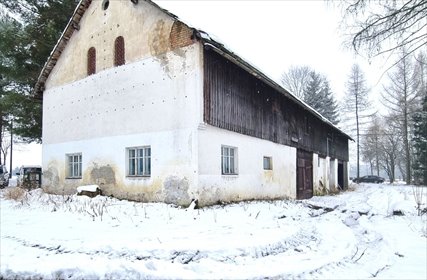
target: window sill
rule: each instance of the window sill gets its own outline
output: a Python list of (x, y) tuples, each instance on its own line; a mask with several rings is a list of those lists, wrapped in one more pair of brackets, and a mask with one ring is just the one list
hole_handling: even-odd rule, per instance
[(238, 178), (238, 174), (222, 174), (222, 177), (225, 178)]
[(151, 175), (127, 175), (126, 178), (131, 179), (145, 178), (148, 179), (146, 178), (151, 178)]
[(67, 177), (64, 179), (71, 180), (82, 179), (82, 177)]

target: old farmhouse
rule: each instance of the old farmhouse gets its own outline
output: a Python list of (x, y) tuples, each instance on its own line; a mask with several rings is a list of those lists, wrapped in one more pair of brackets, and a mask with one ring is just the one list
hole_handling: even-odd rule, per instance
[(250, 199), (307, 198), (317, 194), (347, 187), (348, 136), (286, 90), (204, 32), (186, 25), (175, 16), (149, 0), (81, 0), (42, 71), (36, 86), (36, 94), (43, 98), (43, 188), (52, 193), (74, 193), (79, 185), (98, 184), (104, 194), (126, 199), (142, 201), (160, 201), (185, 205), (196, 197), (202, 205)]

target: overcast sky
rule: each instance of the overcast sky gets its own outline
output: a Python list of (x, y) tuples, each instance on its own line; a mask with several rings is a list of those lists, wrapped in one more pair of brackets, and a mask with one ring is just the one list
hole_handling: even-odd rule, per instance
[[(346, 50), (343, 46), (342, 30), (338, 29), (341, 16), (339, 9), (330, 2), (320, 0), (306, 1), (277, 0), (273, 1), (205, 1), (154, 0), (158, 5), (170, 11), (192, 27), (201, 29), (212, 35), (244, 59), (278, 82), (282, 73), (292, 65), (307, 65), (327, 76), (337, 100), (341, 100), (345, 90), (345, 85), (353, 63), (358, 63), (366, 75), (368, 86), (372, 87), (372, 101), (376, 102), (376, 97), (381, 89), (379, 82), (381, 76), (385, 70), (384, 61), (374, 61), (371, 65), (363, 57), (355, 56), (351, 50)], [(41, 147), (36, 145), (16, 147), (13, 167), (23, 164), (41, 164)]]
[(334, 3), (320, 0), (304, 1), (279, 0), (275, 1), (183, 1), (169, 0), (155, 0), (159, 5), (175, 14), (186, 23), (193, 27), (199, 28), (218, 38), (222, 43), (275, 80), (279, 82), (281, 74), (292, 65), (307, 65), (326, 75), (330, 82), (334, 92), (338, 99), (344, 95), (346, 81), (353, 63), (358, 62), (365, 72), (370, 86), (375, 86), (385, 69), (378, 67), (382, 63), (377, 61), (370, 66), (365, 58), (354, 55), (352, 51), (344, 48), (343, 43), (342, 31), (339, 27), (341, 16), (340, 10)]

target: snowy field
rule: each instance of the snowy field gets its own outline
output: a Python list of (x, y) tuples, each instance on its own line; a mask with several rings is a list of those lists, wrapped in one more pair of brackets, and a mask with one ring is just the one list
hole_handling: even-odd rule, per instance
[[(82, 196), (57, 196), (44, 194), (40, 189), (19, 195), (14, 187), (0, 190), (1, 238), (0, 279), (202, 279), (281, 279), (285, 278), (356, 279), (376, 278), (383, 279), (427, 279), (427, 214), (418, 217), (412, 187), (403, 185), (373, 184), (351, 185), (353, 189), (335, 196), (316, 197), (305, 201), (276, 201), (250, 202), (210, 207), (198, 210), (183, 209), (160, 203), (137, 203), (99, 196), (93, 199)], [(426, 207), (427, 190), (424, 186), (423, 207)]]

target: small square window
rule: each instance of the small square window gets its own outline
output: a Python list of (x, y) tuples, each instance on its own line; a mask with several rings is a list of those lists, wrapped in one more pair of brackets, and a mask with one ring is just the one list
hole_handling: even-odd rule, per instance
[(67, 178), (81, 178), (82, 176), (82, 155), (81, 153), (77, 153), (75, 154), (68, 154), (66, 155), (67, 163)]
[(151, 176), (151, 149), (150, 145), (145, 147), (127, 148), (127, 157), (128, 165), (127, 176)]
[(271, 170), (273, 169), (272, 162), (272, 157), (270, 157), (264, 156), (263, 159), (263, 164), (264, 170)]
[(233, 147), (226, 146), (222, 146), (221, 149), (221, 158), (222, 174), (225, 175), (236, 175), (237, 173), (237, 148)]

